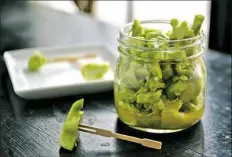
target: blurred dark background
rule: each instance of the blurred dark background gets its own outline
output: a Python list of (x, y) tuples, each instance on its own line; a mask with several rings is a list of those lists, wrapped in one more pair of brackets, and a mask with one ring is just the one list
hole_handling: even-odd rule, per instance
[(231, 53), (232, 51), (232, 43), (231, 39), (232, 31), (231, 33), (232, 23), (232, 11), (231, 13), (232, 7), (232, 1), (230, 0), (213, 0), (211, 6), (211, 15), (209, 39), (209, 48), (210, 48), (221, 51), (227, 53)]
[[(231, 11), (232, 7), (231, 0), (226, 0), (200, 1), (189, 1), (185, 2), (181, 1), (153, 1), (149, 2), (137, 1), (98, 1), (88, 0), (84, 1), (75, 0), (71, 1), (31, 1), (34, 3), (40, 3), (66, 12), (71, 14), (75, 14), (80, 12), (84, 12), (95, 18), (100, 20), (120, 27), (122, 25), (133, 20), (135, 18), (143, 19), (160, 18), (164, 18), (168, 17), (177, 16), (181, 19), (179, 16), (183, 16), (183, 18), (187, 18), (194, 15), (194, 14), (203, 12), (208, 20), (205, 27), (206, 34), (208, 37), (208, 47), (212, 49), (220, 51), (223, 53), (231, 53), (232, 49), (231, 34), (232, 22)], [(23, 43), (24, 39), (24, 36), (18, 32), (12, 29), (19, 27), (25, 27), (22, 24), (26, 17), (23, 17), (13, 20), (15, 26), (9, 28), (7, 24), (13, 21), (7, 21), (6, 16), (4, 15), (9, 15), (13, 7), (17, 7), (17, 3), (23, 3), (20, 5), (27, 5), (25, 1), (2, 0), (0, 1), (1, 11), (0, 40), (1, 45), (0, 48), (0, 54), (7, 50), (18, 49), (24, 47), (26, 43)], [(183, 10), (181, 13), (177, 7), (181, 2)], [(166, 10), (173, 9), (169, 12), (165, 11), (164, 13), (162, 7), (167, 8)], [(143, 10), (147, 8), (145, 7), (150, 7), (146, 10)], [(186, 11), (186, 15), (182, 14)], [(203, 5), (206, 5), (205, 9)], [(155, 9), (150, 9), (153, 7)], [(20, 40), (22, 42), (17, 42)], [(159, 17), (157, 14), (158, 11)], [(192, 7), (192, 5), (196, 5)], [(198, 8), (202, 8), (201, 10)], [(21, 28), (26, 29), (28, 28)]]

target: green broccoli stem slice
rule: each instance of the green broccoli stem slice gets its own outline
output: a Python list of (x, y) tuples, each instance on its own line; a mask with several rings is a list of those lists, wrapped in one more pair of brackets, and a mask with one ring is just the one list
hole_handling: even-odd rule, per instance
[(159, 100), (161, 95), (162, 95), (162, 90), (156, 90), (158, 91), (150, 92), (146, 92), (137, 94), (137, 95), (136, 99), (137, 103), (148, 104), (152, 104)]
[(162, 75), (164, 80), (167, 80), (174, 75), (174, 70), (173, 72), (172, 65), (170, 64), (163, 64), (162, 67)]
[(178, 75), (183, 75), (188, 77), (192, 76), (194, 69), (194, 62), (188, 61), (183, 61), (185, 62), (177, 63), (175, 66), (175, 71), (176, 71)]
[(80, 110), (83, 108), (84, 99), (79, 99), (81, 100), (76, 101), (72, 106), (65, 121), (63, 125), (61, 134), (59, 140), (59, 142), (60, 146), (66, 149), (71, 151), (74, 147), (76, 142), (78, 132), (79, 124), (81, 123), (84, 112)]
[(140, 21), (136, 19), (135, 21), (134, 19), (134, 22), (132, 26), (131, 33), (132, 31), (132, 35), (133, 37), (138, 36), (143, 36), (144, 32), (144, 30), (140, 23)]
[[(177, 22), (173, 22), (173, 18), (171, 22), (171, 23), (173, 27), (173, 30), (171, 34), (170, 35), (170, 39), (173, 40), (179, 40), (189, 38), (194, 37), (194, 31), (189, 27), (187, 22), (186, 21), (182, 21), (181, 24), (176, 23), (178, 24), (175, 23)], [(175, 24), (172, 24), (173, 23)]]
[(148, 77), (148, 79), (145, 84), (145, 86), (146, 86), (152, 91), (154, 91), (161, 88), (163, 89), (165, 86), (165, 84), (163, 80), (158, 78), (159, 77)]
[(162, 71), (160, 65), (158, 61), (154, 61), (152, 64), (148, 65), (150, 72), (151, 70), (152, 75), (156, 76), (160, 79), (162, 79)]
[(35, 51), (33, 55), (29, 58), (28, 63), (28, 70), (32, 72), (38, 71), (46, 62), (46, 60), (45, 56), (42, 55), (39, 51)]
[(196, 105), (190, 102), (186, 103), (184, 103), (182, 107), (182, 110), (185, 112), (192, 112), (197, 111), (199, 107)]
[(187, 87), (187, 82), (185, 81), (180, 80), (176, 82), (173, 82), (172, 84), (166, 88), (166, 93), (168, 98), (171, 100), (175, 99), (183, 93), (183, 92)]
[(123, 87), (125, 88), (120, 89), (118, 93), (118, 95), (119, 99), (127, 103), (131, 103), (135, 98), (135, 92), (132, 90), (128, 88), (127, 88)]
[(85, 65), (81, 68), (81, 72), (83, 76), (86, 80), (97, 80), (103, 78), (108, 71), (109, 71), (110, 67), (109, 68), (109, 64), (108, 62), (106, 63), (101, 63), (103, 64), (95, 63), (89, 63)]
[(196, 14), (193, 22), (192, 29), (193, 31), (194, 29), (194, 33), (196, 37), (200, 32), (200, 30), (202, 26), (203, 22), (205, 18), (203, 15), (199, 14), (197, 14), (197, 16)]

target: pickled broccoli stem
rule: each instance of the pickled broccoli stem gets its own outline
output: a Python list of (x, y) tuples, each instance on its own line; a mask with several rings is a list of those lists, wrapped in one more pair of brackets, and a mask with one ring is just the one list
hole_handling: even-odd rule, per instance
[(62, 130), (59, 141), (60, 146), (66, 149), (71, 151), (74, 147), (76, 142), (79, 125), (79, 124), (82, 120), (82, 119), (84, 112), (80, 110), (83, 108), (84, 99), (79, 99), (81, 100), (76, 101), (72, 106), (65, 121), (63, 125)]
[(39, 51), (35, 51), (33, 55), (29, 58), (28, 63), (28, 67), (29, 71), (37, 71), (46, 63), (46, 59), (45, 56), (42, 55)]
[(142, 36), (144, 34), (144, 30), (139, 21), (140, 20), (134, 20), (134, 22), (132, 26), (131, 33), (132, 31), (132, 35), (133, 37), (138, 36)]
[(152, 104), (159, 100), (161, 95), (162, 95), (162, 90), (158, 90), (154, 92), (141, 93), (137, 94), (137, 95), (136, 99), (137, 103), (148, 104)]
[(202, 15), (199, 14), (195, 15), (194, 21), (192, 26), (192, 30), (194, 30), (194, 32), (195, 36), (199, 34), (200, 32), (200, 30), (204, 21), (205, 17)]
[(150, 65), (149, 65), (151, 73), (152, 73), (152, 75), (156, 76), (160, 79), (162, 79), (162, 71), (160, 65), (158, 61), (154, 61), (154, 63)]
[(180, 79), (180, 81), (172, 83), (168, 88), (167, 86), (166, 93), (168, 98), (172, 100), (175, 99), (182, 94), (185, 89), (187, 88), (187, 84), (186, 81), (181, 81)]
[[(173, 30), (171, 34), (170, 35), (170, 39), (173, 40), (179, 40), (187, 38), (190, 38), (194, 36), (194, 32), (188, 25), (186, 21), (180, 22), (182, 23), (178, 25), (178, 24), (176, 25), (176, 23), (176, 22), (173, 22), (173, 20), (176, 20), (174, 19), (173, 18), (171, 22), (172, 26), (173, 26)], [(175, 23), (175, 24), (172, 24), (173, 23)]]
[(85, 65), (81, 68), (82, 77), (83, 76), (86, 80), (97, 80), (103, 78), (107, 72), (108, 72), (110, 68), (109, 69), (109, 64), (107, 63), (98, 64), (94, 63), (89, 63)]
[(174, 72), (172, 68), (171, 64), (165, 64), (163, 65), (162, 66), (162, 75), (164, 80), (167, 80), (174, 75)]

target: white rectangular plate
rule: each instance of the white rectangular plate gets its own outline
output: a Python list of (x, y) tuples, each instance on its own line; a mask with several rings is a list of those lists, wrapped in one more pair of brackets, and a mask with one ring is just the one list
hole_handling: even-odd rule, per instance
[[(114, 70), (116, 63), (117, 58), (116, 51), (105, 45), (101, 44), (83, 44), (81, 45), (75, 45), (63, 47), (55, 47), (33, 48), (16, 50), (12, 51), (8, 51), (4, 53), (4, 58), (13, 86), (15, 93), (21, 97), (28, 99), (53, 98), (56, 97), (80, 94), (92, 93), (101, 92), (113, 89)], [(104, 60), (102, 61), (108, 61), (110, 65), (110, 71), (100, 80), (86, 81), (82, 76), (80, 71), (80, 67), (75, 63), (63, 62), (58, 63), (46, 64), (37, 72), (29, 72), (26, 70), (28, 58), (33, 54), (35, 50), (39, 50), (44, 55), (48, 58), (52, 58), (64, 56), (75, 56), (82, 55), (88, 53), (93, 53), (97, 54), (97, 58), (92, 61), (96, 62)]]

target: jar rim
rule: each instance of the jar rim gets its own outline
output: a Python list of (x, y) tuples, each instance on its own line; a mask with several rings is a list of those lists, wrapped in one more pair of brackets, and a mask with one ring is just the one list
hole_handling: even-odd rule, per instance
[[(203, 43), (205, 40), (205, 36), (203, 31), (201, 30), (199, 35), (195, 36), (195, 37), (178, 40), (167, 40), (163, 41), (163, 39), (161, 44), (166, 43), (177, 43), (184, 42), (188, 41), (190, 44), (182, 45), (184, 46), (174, 47), (167, 47), (166, 49), (162, 49), (154, 47), (149, 47), (139, 46), (127, 43), (126, 41), (129, 39), (131, 39), (135, 41), (150, 42), (154, 41), (155, 42), (157, 41), (155, 40), (150, 40), (139, 38), (133, 37), (129, 35), (129, 31), (133, 23), (134, 22), (130, 22), (125, 25), (120, 30), (119, 36), (118, 38), (118, 42), (124, 46), (128, 47), (133, 48), (144, 51), (152, 51), (158, 53), (167, 53), (179, 50), (183, 50), (191, 48), (195, 46), (203, 44)], [(171, 20), (155, 19), (157, 20), (145, 20), (139, 22), (142, 24), (167, 24), (171, 26), (170, 24)], [(189, 56), (186, 57), (189, 59), (193, 59), (197, 57), (202, 55), (204, 51), (203, 50)], [(154, 60), (137, 56), (134, 56), (128, 53), (126, 54), (137, 60), (144, 60), (142, 61), (149, 60)], [(128, 32), (126, 32), (126, 29), (128, 29)], [(167, 59), (163, 59), (167, 61), (169, 60)], [(176, 61), (181, 59), (175, 59)], [(188, 23), (190, 26), (192, 25)], [(127, 52), (122, 52), (125, 53)]]
[[(169, 40), (165, 41), (165, 40), (162, 42), (172, 43), (176, 43), (186, 41), (193, 41), (198, 39), (203, 42), (205, 40), (205, 36), (203, 31), (200, 31), (200, 34), (196, 36), (189, 38), (177, 40)], [(148, 39), (150, 40), (146, 39), (138, 38), (131, 36), (129, 36), (129, 35), (125, 33), (125, 28), (130, 27), (128, 26), (132, 26), (133, 22), (132, 22), (125, 24), (120, 30), (120, 36), (124, 36), (130, 38), (128, 39), (132, 39), (140, 41), (154, 41), (156, 40)], [(145, 24), (150, 23), (150, 24), (154, 23), (158, 24), (156, 23), (165, 24), (170, 24), (171, 20), (157, 19), (153, 19), (155, 20), (144, 20), (140, 21), (141, 24)], [(188, 23), (190, 26), (192, 25)]]

